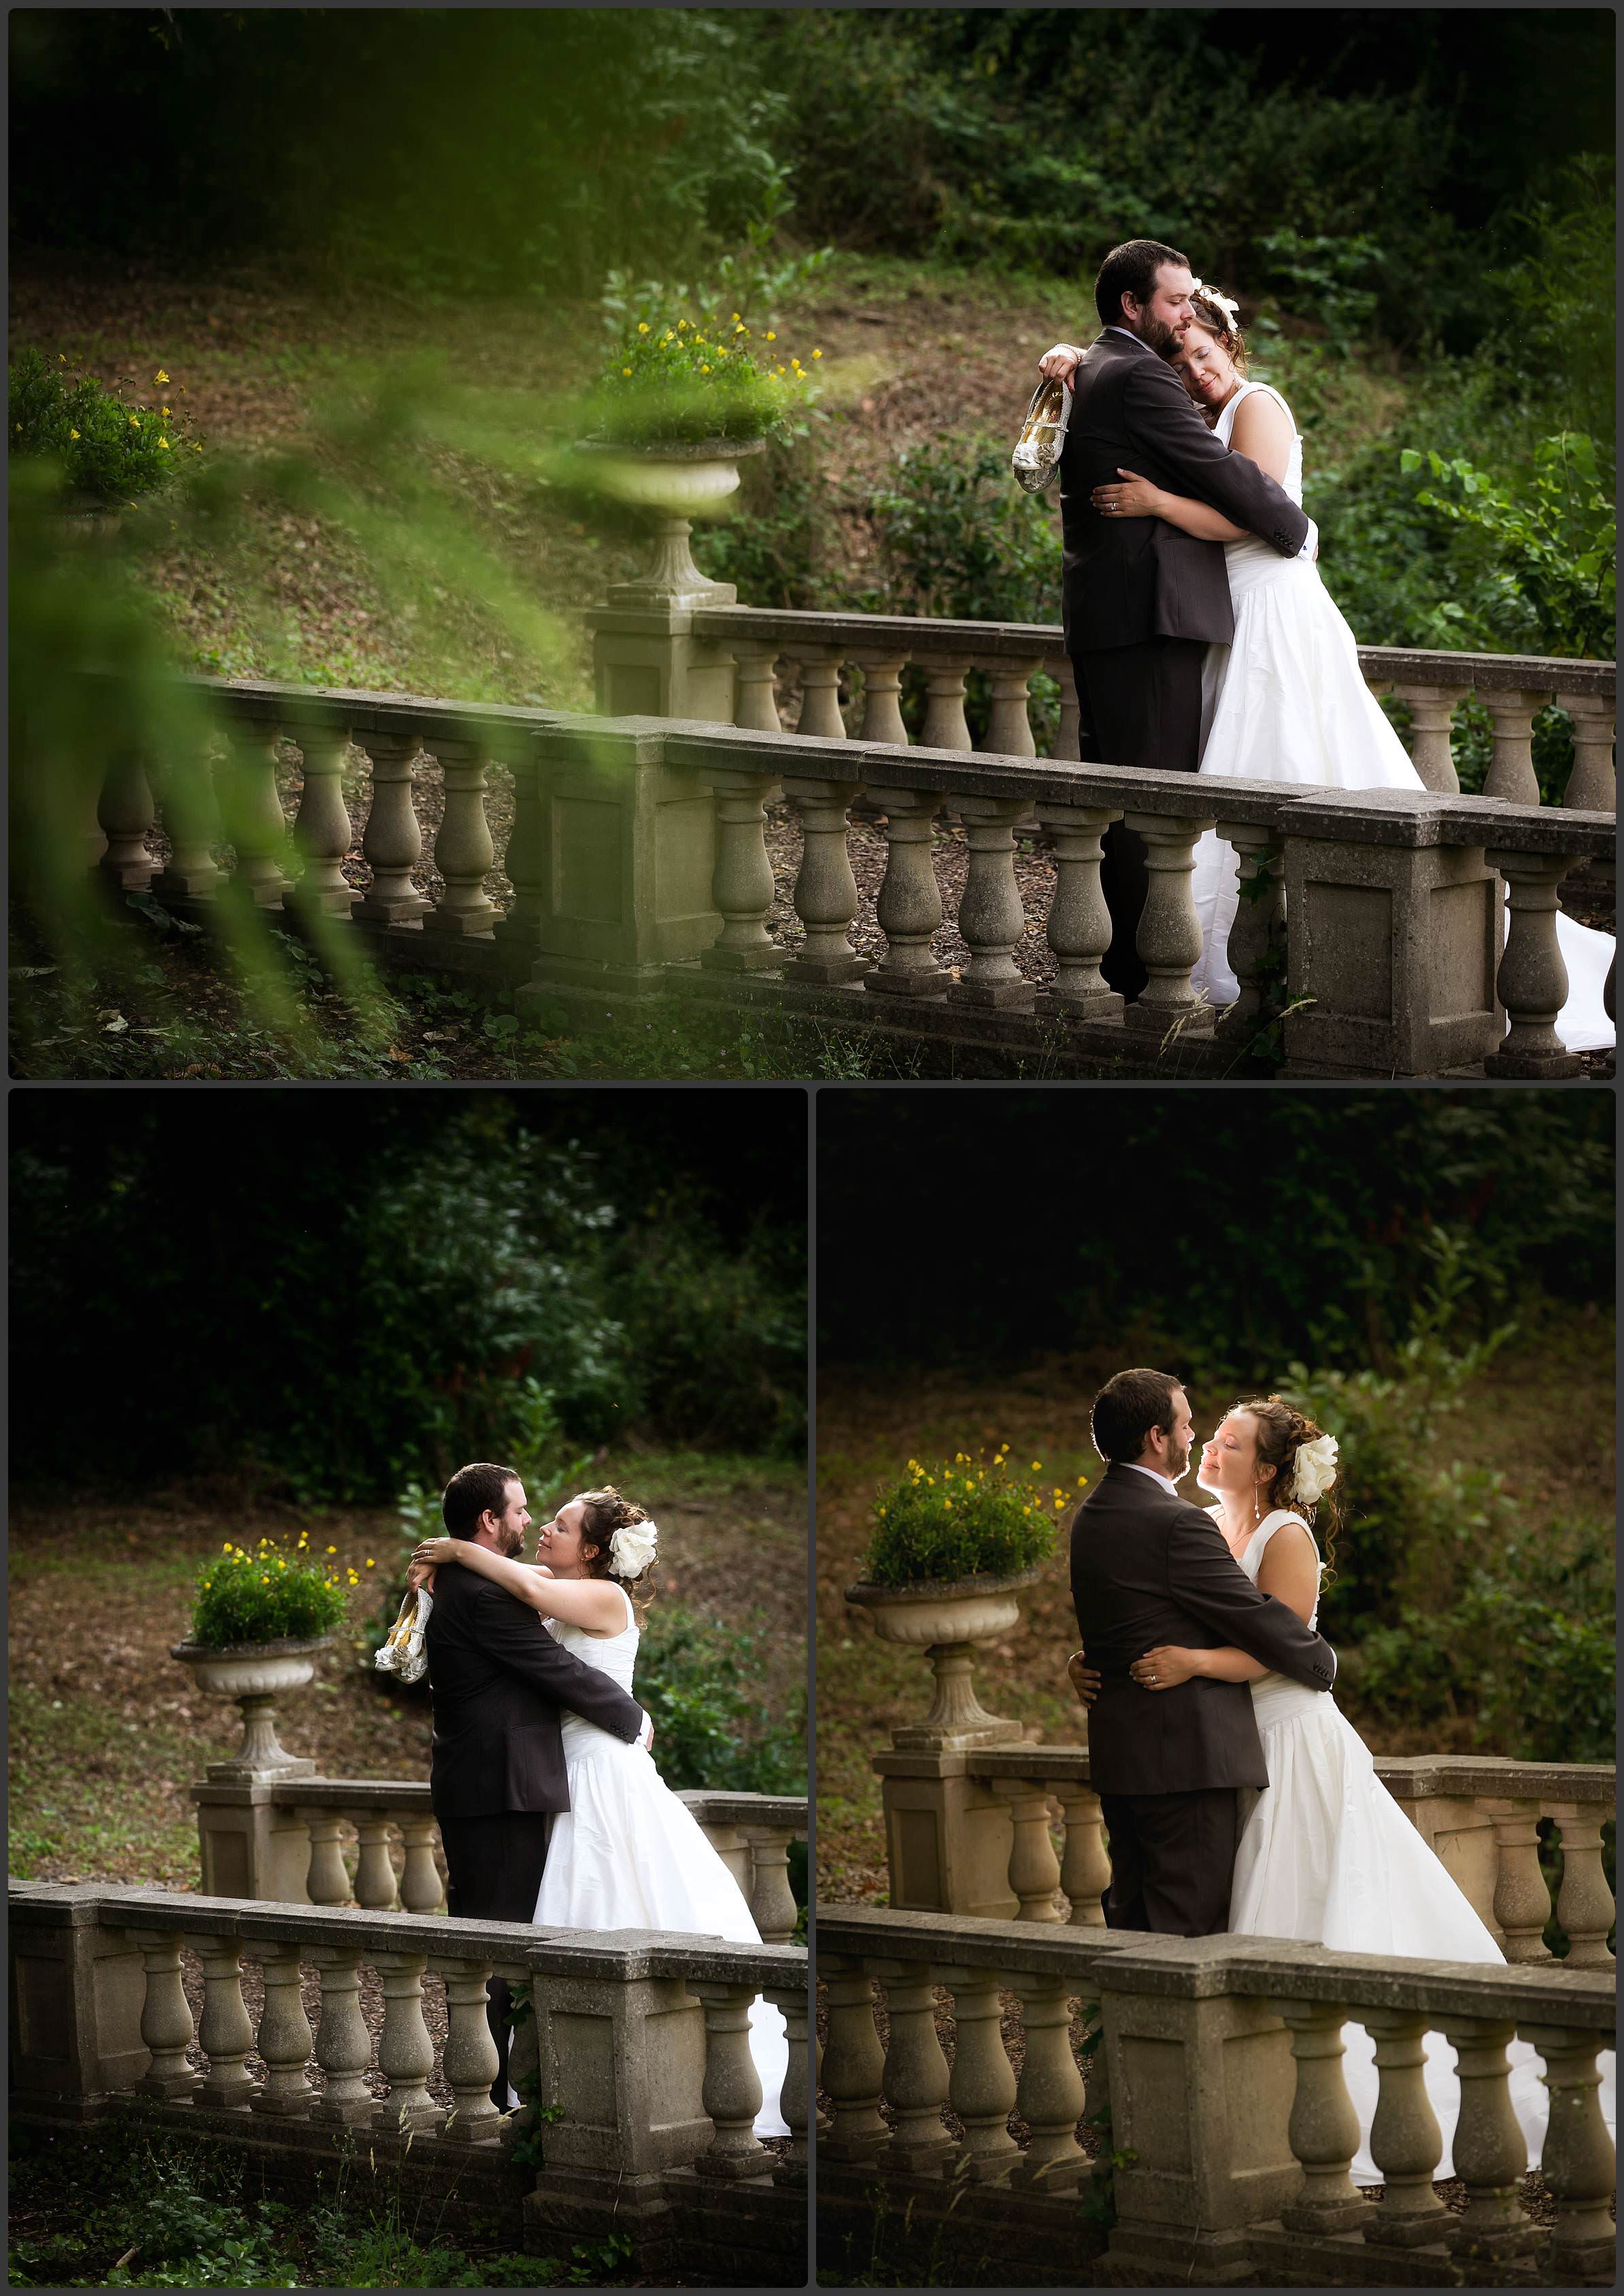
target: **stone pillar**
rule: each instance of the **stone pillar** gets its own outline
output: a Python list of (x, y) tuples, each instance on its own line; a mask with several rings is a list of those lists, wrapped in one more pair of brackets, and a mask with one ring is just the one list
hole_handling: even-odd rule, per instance
[(1532, 720), (1551, 699), (1549, 693), (1498, 691), (1485, 690), (1479, 695), (1493, 721), (1493, 754), (1482, 792), (1485, 796), (1537, 807), (1541, 800), (1531, 756)]
[(445, 1899), (445, 1890), (433, 1853), (439, 1828), (431, 1816), (406, 1816), (401, 1822), (405, 1849), (405, 1867), (399, 1885), (400, 1904), (404, 1911), (422, 1915), (438, 1913)]
[(764, 1943), (783, 1944), (791, 1941), (799, 1921), (799, 1910), (788, 1876), (788, 1849), (793, 1835), (787, 1827), (762, 1826), (744, 1829), (751, 1860), (751, 1886), (748, 1893), (750, 1914)]
[(1110, 1884), (1111, 1868), (1103, 1839), (1103, 1818), (1099, 1797), (1069, 1781), (1053, 1782), (1051, 1789), (1061, 1799), (1064, 1822), (1064, 1838), (1060, 1882), (1070, 1902), (1069, 1922), (1071, 1926), (1096, 1928), (1105, 1927), (1103, 1900)]
[(422, 753), (421, 738), (415, 732), (369, 731), (365, 743), (372, 762), (372, 801), (362, 840), (363, 857), (372, 872), (372, 882), (352, 912), (357, 920), (377, 925), (414, 925), (425, 916), (431, 905), (414, 882), (412, 873), (422, 857), (422, 838), (413, 800), (416, 763)]
[(513, 891), (508, 906), (491, 929), (496, 946), (532, 964), (537, 952), (539, 923), (546, 907), (545, 848), (541, 815), (538, 767), (533, 743), (528, 740), (508, 744), (515, 758), (509, 769), (513, 786), (513, 815), (502, 865)]
[(158, 867), (145, 840), (156, 817), (152, 793), (143, 760), (122, 750), (108, 767), (96, 808), (96, 818), (107, 841), (98, 865), (103, 874), (119, 892), (146, 892)]
[(807, 2181), (809, 2157), (808, 2135), (812, 2086), (810, 2061), (810, 2006), (805, 1988), (767, 1988), (765, 1996), (785, 2019), (788, 2063), (780, 2095), (780, 2109), (791, 2132), (789, 2152), (775, 2171), (775, 2181), (803, 2188)]
[(288, 832), (277, 787), (279, 731), (262, 724), (234, 722), (229, 731), (229, 746), (219, 784), (222, 827), (238, 858), (234, 882), (263, 910), (280, 912), (290, 882), (283, 866), (288, 849)]
[(965, 825), (969, 857), (967, 876), (959, 907), (958, 926), (970, 955), (961, 978), (947, 987), (948, 1001), (977, 1008), (1015, 1010), (1030, 1009), (1034, 990), (1020, 972), (1013, 953), (1024, 937), (1026, 922), (1014, 866), (1014, 828), (1027, 808), (1024, 800), (966, 797), (957, 806)]
[(1492, 1814), (1497, 1856), (1497, 1873), (1493, 1901), (1494, 1920), (1502, 1931), (1506, 1960), (1513, 1964), (1549, 1958), (1542, 1936), (1552, 1915), (1551, 1898), (1538, 1859), (1538, 1806), (1533, 1802), (1505, 1803), (1490, 1801), (1484, 1806)]
[(1612, 697), (1558, 693), (1555, 700), (1569, 716), (1572, 726), (1574, 760), (1562, 801), (1565, 808), (1607, 812), (1616, 811), (1616, 786), (1613, 758), (1615, 704)]
[(145, 1996), (140, 2020), (140, 2035), (151, 2055), (147, 2070), (135, 2085), (136, 2093), (165, 2101), (192, 2099), (201, 2083), (187, 2054), (194, 2039), (193, 2021), (182, 1980), (182, 1937), (170, 1931), (132, 1931), (132, 1941), (141, 1948), (145, 1970)]
[(164, 775), (163, 825), (171, 845), (170, 856), (161, 873), (152, 881), (152, 891), (168, 906), (183, 910), (212, 907), (223, 875), (214, 857), (214, 849), (220, 840), (220, 819), (208, 747), (200, 741), (169, 761)]
[(447, 2034), (442, 2054), (443, 2077), (453, 2093), (454, 2107), (444, 2133), (465, 2143), (486, 2143), (496, 2138), (501, 2114), (488, 2094), (498, 2072), (499, 2060), (488, 2020), (488, 1988), (492, 1965), (479, 1960), (436, 1960), (444, 1980), (447, 2013)]
[(1029, 685), (1042, 665), (1041, 657), (1018, 660), (996, 656), (978, 663), (988, 679), (991, 708), (984, 749), (988, 753), (1029, 758), (1037, 754), (1029, 716)]
[(783, 731), (777, 710), (775, 690), (775, 644), (769, 642), (753, 645), (735, 641), (730, 643), (735, 670), (735, 695), (734, 722), (737, 728), (776, 733)]
[(149, 2049), (141, 2031), (147, 1985), (142, 1949), (133, 1935), (100, 1923), (94, 1887), (12, 1885), (8, 1940), (12, 2096), (16, 2106), (37, 2107), (70, 2121), (94, 2118), (108, 2095), (133, 2089), (149, 2065)]
[(1003, 2184), (1020, 2160), (1020, 2152), (1006, 2125), (1016, 2103), (1017, 2083), (1002, 2036), (1002, 2007), (998, 1972), (949, 1964), (931, 1969), (932, 1978), (953, 1992), (956, 2046), (949, 2079), (948, 2104), (964, 2131), (961, 2148), (944, 2161), (942, 2173), (950, 2179), (988, 2184)]
[(954, 2148), (940, 2115), (949, 2094), (949, 2071), (935, 2028), (936, 2003), (927, 1964), (884, 1960), (871, 1964), (884, 1988), (890, 2038), (885, 2053), (882, 2094), (893, 2114), (893, 2131), (882, 2154), (885, 2166), (892, 2172), (932, 2174), (939, 2171)]
[(1509, 2092), (1506, 2046), (1515, 2036), (1515, 2021), (1451, 2016), (1444, 2026), (1445, 2038), (1456, 2051), (1461, 2106), (1452, 2147), (1454, 2174), (1466, 2185), (1467, 2204), (1455, 2228), (1453, 2246), (1456, 2259), (1482, 2264), (1530, 2254), (1538, 2244), (1538, 2232), (1522, 2210), (1519, 2191), (1528, 2166), (1527, 2146)]
[(872, 2159), (890, 2136), (879, 2107), (883, 2090), (884, 2055), (875, 2027), (872, 1980), (860, 1963), (819, 1953), (818, 1966), (827, 2009), (828, 2037), (821, 2068), (821, 2085), (832, 2101), (832, 2125), (818, 2136), (819, 2156), (833, 2161), (861, 2161)]
[(378, 2132), (404, 2135), (413, 2130), (438, 2130), (445, 2117), (426, 2086), (434, 2067), (434, 2047), (423, 2016), (422, 1986), (427, 1961), (422, 1954), (401, 1953), (377, 1956), (376, 1965), (385, 2000), (383, 2030), (378, 2044), (378, 2067), (390, 2084), (390, 2096), (373, 2108)]
[(390, 1841), (391, 1823), (389, 1814), (363, 1809), (355, 1816), (359, 1844), (354, 1895), (357, 1905), (369, 1910), (394, 1910), (398, 1903), (397, 1881), (391, 1859)]
[(1270, 2000), (1269, 2006), (1288, 2028), (1295, 2066), (1295, 2087), (1289, 2124), (1289, 2146), (1302, 2169), (1301, 2191), (1281, 2213), (1284, 2228), (1318, 2238), (1355, 2231), (1365, 2223), (1366, 2208), (1349, 2174), (1359, 2141), (1358, 2119), (1348, 2093), (1341, 2066), (1345, 2012), (1341, 2006), (1285, 1997)]
[(1565, 1967), (1611, 1967), (1614, 1959), (1606, 1942), (1614, 1920), (1614, 1899), (1605, 1878), (1601, 1817), (1604, 1813), (1597, 1805), (1555, 1805), (1551, 1811), (1560, 1827), (1563, 1865), (1556, 1910), (1559, 1923), (1570, 1939)]
[(343, 1813), (318, 1805), (301, 1806), (297, 1813), (308, 1828), (310, 1850), (307, 1888), (310, 1903), (321, 1906), (343, 1906), (352, 1902), (350, 1886), (342, 1852)]
[(1196, 841), (1213, 824), (1211, 820), (1126, 813), (1123, 824), (1144, 840), (1149, 888), (1135, 940), (1149, 977), (1146, 988), (1124, 1013), (1125, 1025), (1138, 1036), (1161, 1042), (1173, 1031), (1193, 1037), (1211, 1036), (1213, 1012), (1190, 988), (1190, 976), (1202, 954), (1202, 933), (1190, 888)]
[(264, 2005), (255, 2047), (267, 2067), (264, 2085), (250, 2101), (253, 2111), (275, 2117), (307, 2117), (316, 2097), (307, 2072), (314, 2045), (312, 2030), (303, 2005), (301, 1949), (297, 1944), (257, 1946), (264, 1985)]
[(1382, 2202), (1365, 2228), (1366, 2242), (1385, 2248), (1409, 2248), (1438, 2243), (1450, 2231), (1450, 2218), (1433, 2190), (1442, 2151), (1442, 2137), (1424, 2086), (1425, 2042), (1430, 2021), (1424, 2014), (1407, 2011), (1362, 2009), (1358, 2017), (1373, 2038), (1379, 2079), (1378, 2101), (1368, 2143), (1372, 2159), (1382, 2173), (1386, 2189)]
[(302, 730), (303, 788), (294, 824), (293, 842), (305, 857), (305, 870), (289, 897), (299, 905), (324, 914), (349, 919), (358, 898), (343, 875), (342, 864), (352, 844), (353, 832), (343, 790), (343, 774), (349, 750), (349, 734), (340, 727), (311, 726)]
[(1061, 1871), (1050, 1835), (1047, 1787), (1041, 1778), (1007, 1780), (1005, 1788), (1011, 1808), (1013, 1840), (1009, 1871), (1010, 1885), (1020, 1902), (1019, 1921), (1059, 1923), (1065, 1919), (1054, 1899), (1061, 1882)]
[(322, 2012), (315, 2046), (316, 2058), (325, 2078), (323, 2093), (311, 2108), (312, 2120), (335, 2127), (358, 2126), (373, 2121), (375, 2102), (365, 2077), (372, 2063), (372, 2039), (359, 2006), (359, 1950), (338, 1947), (315, 1947), (306, 1956), (320, 1971)]
[(1518, 2030), (1543, 2057), (1550, 2104), (1548, 2127), (1540, 2164), (1541, 2177), (1556, 2200), (1557, 2223), (1543, 2263), (1554, 2277), (1612, 2280), (1614, 2259), (1614, 2229), (1610, 2210), (1615, 2176), (1614, 2148), (1601, 2112), (1596, 2054), (1609, 2037), (1596, 2031), (1526, 2022)]
[(1508, 907), (1506, 939), (1496, 984), (1509, 1022), (1503, 1045), (1485, 1056), (1484, 1068), (1488, 1075), (1549, 1080), (1582, 1074), (1582, 1062), (1563, 1047), (1554, 1024), (1568, 995), (1569, 981), (1556, 935), (1557, 887), (1571, 864), (1566, 857), (1501, 849), (1485, 856), (1505, 879)]
[(1451, 725), (1454, 711), (1468, 697), (1471, 688), (1398, 683), (1391, 689), (1396, 699), (1408, 705), (1412, 723), (1411, 759), (1425, 787), (1448, 795), (1459, 793), (1458, 775), (1453, 759)]
[(1058, 761), (1080, 761), (1080, 709), (1074, 673), (1069, 657), (1063, 657), (1048, 664), (1061, 688), (1061, 702), (1059, 722), (1052, 755)]
[(750, 2048), (750, 2010), (756, 1993), (750, 1984), (690, 1980), (689, 1988), (703, 2004), (706, 2045), (702, 2101), (714, 2131), (709, 2147), (693, 2164), (699, 2174), (729, 2182), (770, 2176), (775, 2161), (753, 2133), (753, 2123), (762, 2106), (762, 2092)]
[(1014, 2106), (1030, 2133), (1024, 2156), (1010, 2173), (1012, 2185), (1046, 2191), (1071, 2191), (1092, 2171), (1074, 2134), (1086, 2106), (1085, 2088), (1071, 2046), (1070, 1985), (1066, 1979), (1011, 1972), (1010, 1988), (1021, 1997), (1024, 2052)]
[(806, 929), (805, 946), (784, 961), (784, 976), (828, 986), (862, 978), (872, 967), (872, 959), (857, 955), (851, 945), (850, 928), (858, 910), (858, 896), (848, 847), (848, 811), (861, 785), (855, 782), (834, 783), (785, 776), (783, 791), (797, 804), (802, 828), (802, 857), (792, 896), (795, 913)]
[(242, 1992), (242, 1945), (235, 1936), (223, 1935), (196, 1939), (203, 1967), (204, 2003), (197, 2038), (210, 2065), (198, 2092), (199, 2103), (219, 2109), (247, 2112), (258, 2085), (247, 2070), (245, 2058), (254, 2047), (254, 2033)]
[(927, 698), (920, 745), (928, 750), (972, 750), (972, 745), (964, 709), (965, 676), (972, 665), (971, 657), (925, 656), (920, 664), (926, 677)]
[[(645, 717), (698, 721), (719, 726), (732, 726), (735, 718), (734, 640), (715, 645), (694, 634), (694, 608), (736, 603), (734, 586), (709, 584), (685, 601), (640, 594), (635, 585), (615, 586), (607, 606), (589, 611), (585, 618), (593, 633), (596, 709), (609, 718)], [(765, 730), (778, 730), (775, 721)]]
[(484, 890), (484, 880), (495, 865), (495, 853), (485, 810), (486, 760), (478, 743), (436, 737), (435, 753), (443, 770), (444, 811), (434, 849), (434, 862), (445, 883), (439, 901), (424, 920), (424, 931), (457, 939), (488, 938), (500, 912)]
[(1221, 819), (1217, 825), (1218, 835), (1234, 848), (1239, 899), (1226, 952), (1238, 984), (1238, 998), (1218, 1024), (1226, 1037), (1251, 1038), (1262, 1022), (1273, 988), (1284, 989), (1286, 943), (1284, 847), (1277, 833), (1267, 826)]
[[(895, 1749), (874, 1757), (874, 1767), (882, 1781), (891, 1904), (900, 1910), (952, 1913), (1000, 1920), (1014, 1919), (1020, 1908), (1008, 1878), (1013, 1841), (1008, 1800), (1003, 1788), (970, 1775), (966, 1752), (948, 1746)], [(1021, 1742), (1019, 1725), (1009, 1724), (1004, 1743)]]
[(724, 921), (718, 939), (700, 955), (702, 967), (721, 972), (749, 972), (777, 965), (783, 956), (765, 924), (777, 890), (766, 844), (765, 804), (779, 794), (779, 783), (770, 775), (748, 772), (713, 772), (708, 775), (716, 807), (717, 842), (711, 898)]
[(886, 813), (887, 865), (876, 907), (877, 920), (889, 945), (880, 964), (864, 978), (864, 989), (876, 994), (914, 996), (939, 995), (948, 982), (947, 970), (937, 959), (931, 944), (943, 918), (932, 857), (932, 823), (942, 799), (940, 791), (901, 790), (871, 783), (869, 796)]
[(1108, 810), (1066, 806), (1039, 800), (1036, 808), (1038, 821), (1050, 833), (1055, 857), (1056, 882), (1047, 923), (1047, 939), (1060, 967), (1054, 986), (1038, 992), (1035, 1009), (1046, 1019), (1120, 1022), (1124, 999), (1107, 987), (1099, 967), (1111, 941), (1111, 922), (1101, 887), (1102, 837), (1106, 827), (1121, 816)]
[(307, 1882), (310, 1861), (310, 1837), (305, 1814), (277, 1803), (272, 1782), (235, 1784), (209, 1780), (195, 1784), (190, 1791), (197, 1810), (201, 1858), (201, 1890), (206, 1895), (259, 1902), (310, 1903)]
[(842, 657), (838, 649), (800, 649), (799, 656), (802, 690), (801, 708), (796, 731), (801, 736), (839, 740), (847, 739), (847, 729), (840, 707), (839, 685)]
[(907, 657), (891, 652), (854, 652), (849, 658), (864, 671), (864, 713), (859, 737), (865, 744), (908, 745), (908, 736), (900, 709), (900, 679)]

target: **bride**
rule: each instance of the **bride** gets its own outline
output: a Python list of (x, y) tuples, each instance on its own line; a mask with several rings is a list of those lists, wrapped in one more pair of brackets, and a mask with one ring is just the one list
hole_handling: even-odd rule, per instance
[[(739, 1886), (685, 1805), (663, 1783), (649, 1753), (568, 1712), (561, 1718), (570, 1807), (554, 1819), (533, 1920), (540, 1926), (599, 1932), (624, 1929), (667, 1931), (759, 1944), (760, 1938)], [(538, 1531), (533, 1566), (459, 1538), (434, 1538), (421, 1543), (412, 1557), (412, 1577), (432, 1586), (432, 1566), (452, 1562), (486, 1576), (538, 1613), (538, 1626), (587, 1665), (602, 1669), (630, 1693), (640, 1632), (632, 1587), (641, 1587), (644, 1608), (652, 1593), (644, 1585), (657, 1554), (657, 1529), (640, 1505), (607, 1486), (569, 1499)], [(786, 2027), (778, 2009), (759, 1998), (750, 2011), (750, 2044), (763, 2096), (754, 2131), (759, 2138), (790, 2134), (778, 2103), (788, 2062)]]
[[(1199, 1676), (1250, 1685), (1269, 1784), (1266, 1791), (1241, 1790), (1242, 1832), (1234, 1864), (1229, 1931), (1322, 1945), (1335, 1950), (1453, 1962), (1504, 1963), (1505, 1956), (1480, 1917), (1374, 1773), (1372, 1755), (1329, 1694), (1303, 1690), (1238, 1649), (1163, 1646), (1144, 1652), (1128, 1672), (1151, 1694), (1164, 1694)], [(1196, 1480), (1218, 1502), (1209, 1512), (1234, 1559), (1256, 1586), (1316, 1626), (1324, 1565), (1309, 1523), (1323, 1504), (1334, 1529), (1336, 1442), (1279, 1396), (1235, 1405), (1203, 1449)], [(1342, 2027), (1346, 2085), (1359, 2120), (1360, 2144), (1350, 2172), (1356, 2184), (1382, 2182), (1367, 2148), (1379, 2092), (1373, 2043), (1362, 2025)], [(1533, 2165), (1540, 2158), (1548, 2104), (1533, 2046), (1512, 2042), (1510, 2093)], [(1435, 2031), (1426, 2037), (1425, 2087), (1444, 2141), (1435, 2178), (1449, 2178), (1459, 2093), (1448, 2044)], [(1074, 1660), (1070, 1670), (1079, 1696), (1089, 1704), (1099, 1677)], [(1613, 2059), (1603, 2058), (1604, 2117), (1613, 2125)]]
[[(1360, 672), (1356, 641), (1310, 559), (1286, 558), (1204, 504), (1169, 493), (1127, 470), (1119, 483), (1095, 488), (1093, 506), (1111, 517), (1156, 517), (1201, 539), (1223, 541), (1234, 620), (1233, 644), (1209, 645), (1202, 671), (1200, 774), (1350, 789), (1385, 787), (1421, 790), (1425, 786)], [(1191, 299), (1194, 316), (1169, 353), (1193, 404), (1225, 446), (1247, 455), (1301, 504), (1302, 443), (1287, 403), (1272, 386), (1246, 379), (1246, 355), (1235, 304), (1210, 288), (1198, 288)], [(1555, 929), (1571, 991), (1554, 1026), (1569, 1052), (1612, 1048), (1616, 1034), (1603, 1001), (1614, 945), (1612, 936), (1582, 926), (1558, 912)], [(1210, 830), (1198, 844), (1192, 890), (1203, 934), (1203, 953), (1191, 983), (1218, 1006), (1234, 1003), (1239, 988), (1227, 961), (1227, 940), (1238, 906), (1234, 855)], [(1058, 345), (1041, 365), (1065, 376), (1077, 354)]]

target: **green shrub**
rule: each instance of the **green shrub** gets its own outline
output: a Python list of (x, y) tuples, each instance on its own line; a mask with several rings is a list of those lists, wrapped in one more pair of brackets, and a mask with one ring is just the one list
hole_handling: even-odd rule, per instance
[[(190, 1640), (210, 1648), (274, 1640), (312, 1637), (331, 1633), (344, 1618), (348, 1588), (335, 1570), (308, 1555), (308, 1534), (302, 1534), (291, 1562), (274, 1540), (262, 1538), (253, 1554), (226, 1543), (218, 1556), (200, 1567)], [(349, 1571), (349, 1585), (358, 1585), (357, 1573)]]
[[(111, 508), (132, 506), (135, 498), (163, 490), (175, 483), (191, 453), (201, 453), (190, 418), (168, 404), (153, 410), (125, 402), (122, 382), (107, 390), (94, 377), (78, 375), (60, 353), (53, 367), (36, 348), (21, 351), (8, 368), (8, 445), (12, 455), (55, 461), (70, 492)], [(170, 377), (160, 368), (152, 379), (156, 390), (168, 386)]]
[(781, 1793), (805, 1792), (808, 1782), (804, 1717), (775, 1717), (746, 1685), (761, 1671), (753, 1635), (699, 1616), (679, 1603), (657, 1600), (644, 1615), (634, 1693), (655, 1724), (653, 1759), (669, 1787)]
[(1058, 1514), (1079, 1497), (1080, 1490), (1046, 1489), (1009, 1472), (1006, 1444), (992, 1456), (956, 1454), (954, 1461), (927, 1464), (910, 1458), (902, 1475), (878, 1491), (871, 1512), (872, 1531), (862, 1570), (865, 1579), (883, 1586), (1017, 1574), (1047, 1559), (1054, 1550)]
[(875, 491), (869, 504), (884, 581), (883, 611), (987, 621), (1050, 622), (1059, 619), (1061, 562), (1055, 504), (1017, 488), (1011, 475), (1007, 447), (982, 439), (941, 437), (932, 445), (905, 451), (897, 457), (890, 486)]
[[(778, 344), (776, 330), (754, 331), (735, 312), (715, 311), (693, 321), (675, 312), (636, 320), (614, 348), (583, 414), (588, 435), (629, 445), (785, 437), (813, 387), (816, 372)], [(814, 348), (809, 358), (821, 360), (821, 348)]]

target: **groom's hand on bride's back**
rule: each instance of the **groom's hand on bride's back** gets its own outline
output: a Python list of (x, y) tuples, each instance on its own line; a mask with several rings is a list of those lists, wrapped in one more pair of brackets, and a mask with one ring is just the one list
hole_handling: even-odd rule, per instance
[(1099, 1673), (1087, 1666), (1086, 1652), (1079, 1651), (1070, 1658), (1067, 1663), (1067, 1672), (1076, 1695), (1086, 1708), (1092, 1705), (1098, 1694), (1101, 1680)]
[(654, 1726), (652, 1718), (644, 1710), (643, 1730), (636, 1742), (645, 1751), (652, 1751), (654, 1735)]

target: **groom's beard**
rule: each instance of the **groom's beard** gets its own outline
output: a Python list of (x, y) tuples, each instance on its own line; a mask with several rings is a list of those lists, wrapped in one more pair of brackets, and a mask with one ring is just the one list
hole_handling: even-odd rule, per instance
[(1160, 357), (1169, 359), (1178, 348), (1181, 339), (1180, 331), (1164, 322), (1147, 316), (1141, 323), (1139, 332), (1141, 340)]
[(503, 1544), (499, 1551), (509, 1560), (522, 1554), (524, 1545), (523, 1533), (504, 1530)]

